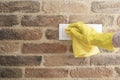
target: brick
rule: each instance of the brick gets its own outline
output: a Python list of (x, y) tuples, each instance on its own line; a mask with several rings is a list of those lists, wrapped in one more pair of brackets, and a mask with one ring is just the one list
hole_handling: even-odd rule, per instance
[(2, 41), (4, 42), (0, 42), (0, 54), (7, 53), (17, 53), (19, 51), (20, 45), (18, 42), (6, 42)]
[[(36, 78), (34, 79), (35, 78), (30, 79), (32, 78), (25, 79), (27, 78), (16, 78), (18, 79), (14, 78), (10, 79), (3, 79), (5, 78), (1, 79), (2, 80), (61, 80), (61, 78), (40, 78), (42, 79), (38, 78)], [(102, 79), (96, 78), (98, 79), (94, 78), (90, 79), (86, 79), (82, 78), (83, 79), (70, 78), (62, 78), (62, 80), (119, 80), (120, 78), (116, 78), (112, 77), (114, 78), (100, 78)]]
[(100, 52), (100, 53), (105, 54), (109, 54), (113, 52), (102, 48), (99, 48)]
[(34, 66), (37, 65), (35, 66), (40, 65), (42, 57), (40, 56), (0, 56), (0, 65), (3, 66)]
[[(95, 78), (91, 79), (86, 79), (89, 80), (118, 80), (120, 78), (116, 78), (115, 77), (111, 78), (99, 78), (95, 79), (97, 78), (93, 79)], [(86, 80), (84, 78), (80, 80)]]
[(99, 56), (95, 56), (91, 57), (90, 62), (91, 65), (119, 65), (120, 63), (120, 56), (116, 55), (102, 55), (104, 56), (101, 55)]
[(107, 28), (106, 29), (107, 32), (116, 32), (120, 31), (119, 28), (120, 27), (115, 26), (110, 28), (109, 27)]
[(47, 29), (45, 33), (46, 38), (50, 40), (58, 40), (59, 35), (58, 30)]
[(62, 78), (67, 77), (68, 73), (68, 70), (66, 69), (59, 68), (55, 69), (45, 68), (40, 68), (42, 69), (38, 68), (33, 69), (35, 68), (27, 68), (25, 71), (25, 77), (30, 78)]
[(0, 29), (0, 40), (36, 40), (40, 39), (42, 35), (41, 30), (37, 29)]
[(117, 25), (120, 26), (120, 15), (117, 19)]
[(96, 24), (94, 23), (98, 24), (102, 24), (106, 26), (110, 26), (113, 25), (114, 18), (112, 17), (114, 16), (102, 15), (72, 15), (69, 17), (69, 21), (70, 23), (73, 22), (83, 21), (84, 23), (91, 24)]
[(72, 45), (70, 45), (69, 50), (69, 51), (73, 53), (73, 49)]
[(57, 14), (62, 13), (68, 13), (66, 14), (70, 13), (74, 13), (72, 14), (79, 13), (88, 13), (90, 9), (88, 8), (90, 7), (87, 3), (80, 1), (75, 1), (71, 0), (73, 1), (69, 0), (65, 1), (67, 0), (53, 0), (47, 1), (49, 0), (44, 0), (43, 3), (42, 11), (45, 13), (59, 13)]
[(66, 17), (61, 15), (55, 15), (57, 16), (50, 15), (52, 16), (46, 15), (47, 16), (43, 15), (33, 16), (28, 15), (30, 16), (23, 16), (22, 19), (21, 24), (24, 26), (30, 26), (28, 27), (33, 26), (39, 26), (37, 27), (41, 26), (45, 27), (46, 26), (50, 26), (55, 27), (53, 26), (58, 27), (58, 24), (62, 23), (66, 23)]
[(120, 2), (120, 1), (96, 1), (92, 2), (91, 10), (94, 12), (99, 13), (120, 13), (120, 4), (119, 6)]
[(3, 26), (7, 26), (12, 27), (10, 26), (18, 25), (19, 21), (18, 23), (18, 19), (17, 16), (13, 15), (0, 15), (0, 26), (2, 27)]
[(70, 73), (71, 77), (76, 78), (99, 78), (108, 77), (106, 78), (111, 77), (113, 76), (113, 69), (112, 68), (100, 67), (96, 67), (94, 68), (82, 68), (72, 69)]
[(45, 56), (44, 60), (45, 58), (45, 62), (44, 65), (47, 66), (69, 66), (73, 65), (76, 66), (74, 65), (78, 66), (87, 65), (88, 63), (88, 58), (74, 58), (74, 56), (72, 55), (62, 55), (58, 56)]
[(118, 75), (119, 77), (120, 75), (120, 67), (115, 67), (115, 70)]
[(11, 13), (14, 12), (23, 12), (27, 13), (31, 12), (29, 13), (39, 12), (40, 10), (40, 3), (37, 1), (11, 1), (7, 2), (0, 2), (0, 12), (10, 13), (9, 12)]
[(0, 68), (0, 78), (21, 78), (22, 76), (22, 70), (21, 69), (13, 68)]
[(27, 43), (23, 45), (22, 52), (25, 53), (65, 53), (66, 51), (66, 46), (63, 45), (58, 43), (43, 43), (39, 44), (35, 43)]

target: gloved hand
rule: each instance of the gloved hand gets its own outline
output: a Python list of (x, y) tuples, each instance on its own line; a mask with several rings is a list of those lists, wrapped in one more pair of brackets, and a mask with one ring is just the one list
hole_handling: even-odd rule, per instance
[(99, 53), (99, 49), (95, 46), (94, 46), (84, 43), (85, 42), (80, 40), (76, 37), (72, 37), (72, 44), (73, 52), (75, 57), (88, 57), (96, 54)]
[[(112, 38), (114, 33), (101, 33), (97, 32), (92, 28), (85, 24), (81, 22), (76, 22), (78, 23), (73, 23), (68, 26), (69, 27), (65, 29), (65, 32), (69, 35), (72, 40), (72, 41), (76, 42), (75, 41), (77, 40), (89, 46), (90, 47), (91, 45), (92, 48), (90, 49), (93, 49), (93, 46), (95, 50), (95, 46), (96, 46), (109, 50), (113, 51), (114, 49), (114, 48), (112, 44)], [(77, 47), (73, 47), (73, 49), (74, 51), (74, 48), (78, 48)], [(72, 39), (76, 38), (76, 40), (74, 40)], [(73, 46), (75, 45), (73, 42)], [(77, 52), (79, 51), (79, 53), (80, 53), (79, 49)], [(73, 52), (76, 53), (76, 51)], [(78, 43), (77, 45), (79, 45)], [(87, 46), (86, 48), (88, 48)]]

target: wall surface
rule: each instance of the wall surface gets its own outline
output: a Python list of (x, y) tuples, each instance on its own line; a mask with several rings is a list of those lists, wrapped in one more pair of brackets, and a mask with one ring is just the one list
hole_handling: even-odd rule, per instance
[(74, 58), (73, 53), (72, 55), (71, 41), (59, 41), (58, 38), (58, 24), (61, 23), (69, 23), (79, 21), (83, 21), (86, 23), (98, 23), (103, 24), (103, 32), (115, 32), (120, 30), (120, 1), (118, 0), (0, 0), (0, 80), (120, 80), (120, 56), (120, 52), (119, 48), (116, 52), (112, 52), (101, 49), (101, 53), (97, 55), (91, 57), (85, 58)]

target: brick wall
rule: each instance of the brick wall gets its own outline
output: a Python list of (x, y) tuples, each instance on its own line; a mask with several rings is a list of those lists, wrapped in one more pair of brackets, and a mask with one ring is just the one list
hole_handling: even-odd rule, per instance
[(58, 24), (61, 23), (69, 23), (79, 21), (83, 21), (86, 23), (98, 23), (103, 24), (103, 31), (106, 32), (115, 32), (119, 30), (120, 30), (120, 1), (118, 0), (0, 0), (0, 80), (120, 80), (120, 54), (120, 50), (119, 50), (115, 52), (111, 52), (101, 49), (101, 53), (97, 55), (91, 57), (85, 58), (74, 58), (72, 53), (71, 42), (72, 41), (59, 41), (58, 38)]

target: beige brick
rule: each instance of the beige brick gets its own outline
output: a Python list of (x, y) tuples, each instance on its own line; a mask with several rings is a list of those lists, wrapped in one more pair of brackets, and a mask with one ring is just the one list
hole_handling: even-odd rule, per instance
[(97, 56), (98, 55), (91, 57), (90, 62), (91, 65), (119, 65), (120, 63), (120, 56), (116, 55), (101, 55)]
[(79, 13), (88, 13), (89, 9), (90, 6), (86, 3), (81, 1), (71, 0), (44, 0), (43, 3), (43, 7), (42, 8), (43, 12), (48, 13), (74, 13), (72, 14)]
[(28, 13), (31, 12), (29, 13), (39, 12), (40, 10), (40, 3), (37, 1), (10, 1), (8, 2), (0, 2), (0, 12), (8, 13), (17, 12), (23, 12)]
[(25, 71), (25, 77), (30, 78), (63, 78), (67, 77), (68, 73), (68, 70), (66, 69), (59, 68), (55, 69), (45, 68), (34, 68), (36, 69), (32, 68), (27, 68)]
[(114, 24), (113, 23), (114, 18), (112, 16), (104, 15), (96, 15), (90, 14), (92, 15), (86, 14), (84, 15), (72, 15), (69, 17), (69, 21), (70, 23), (73, 22), (83, 21), (85, 23), (92, 24), (96, 24), (94, 23), (98, 24), (102, 24), (106, 26), (110, 26)]
[(62, 55), (58, 56), (45, 56), (44, 60), (45, 58), (45, 62), (44, 65), (49, 66), (72, 66), (70, 65), (76, 66), (74, 65), (78, 66), (81, 66), (89, 64), (88, 63), (88, 58), (76, 58), (72, 55), (66, 56), (68, 55)]
[(120, 16), (119, 16), (116, 21), (118, 26), (120, 27)]
[(59, 27), (57, 26), (61, 23), (66, 23), (67, 21), (67, 17), (66, 16), (58, 15), (52, 16), (54, 15), (48, 16), (50, 15), (40, 15), (36, 16), (23, 16), (22, 19), (21, 24), (24, 26), (30, 26), (28, 27), (33, 26), (41, 27), (39, 26), (46, 27), (46, 26), (49, 27), (47, 26), (55, 27)]
[(106, 78), (111, 77), (113, 76), (113, 69), (112, 68), (100, 67), (96, 67), (94, 68), (84, 68), (72, 69), (70, 73), (71, 77), (76, 78), (99, 78), (108, 77)]
[(20, 48), (20, 44), (17, 42), (6, 42), (2, 41), (4, 42), (0, 42), (0, 54), (8, 53), (11, 54), (9, 53), (13, 54), (11, 53), (17, 53), (18, 52)]
[(32, 54), (36, 53), (36, 54), (40, 53), (38, 54), (47, 53), (65, 53), (67, 48), (65, 47), (67, 46), (57, 43), (43, 43), (39, 44), (35, 43), (27, 43), (23, 45), (22, 52), (26, 54), (32, 53)]
[(116, 1), (112, 0), (114, 1), (94, 1), (92, 4), (91, 10), (94, 12), (99, 13), (120, 13), (120, 4), (119, 6), (120, 2), (120, 1)]

